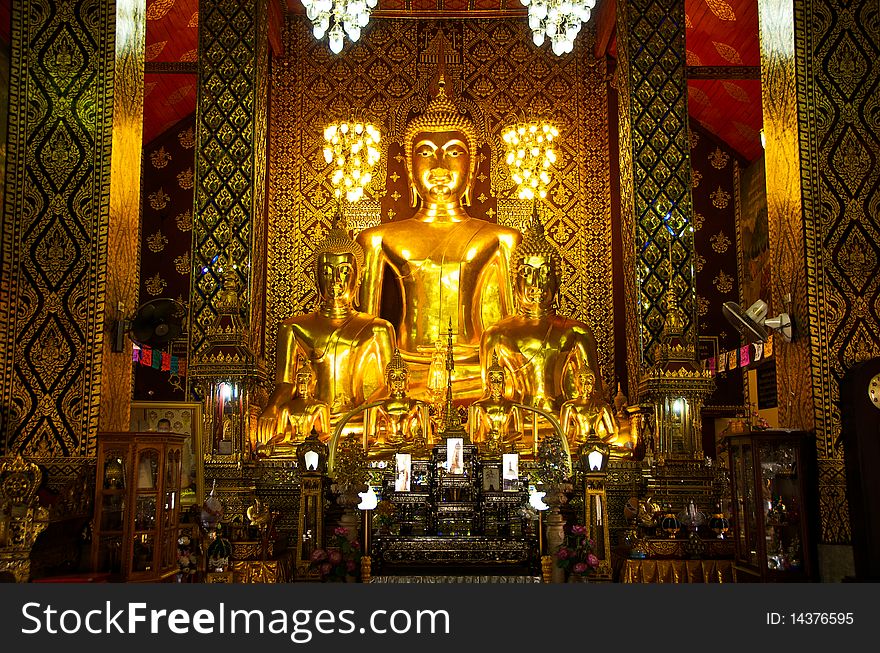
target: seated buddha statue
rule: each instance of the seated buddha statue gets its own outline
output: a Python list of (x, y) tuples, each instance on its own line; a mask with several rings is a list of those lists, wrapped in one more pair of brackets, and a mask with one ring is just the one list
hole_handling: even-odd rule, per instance
[(438, 92), (424, 111), (406, 125), (404, 144), (412, 207), (419, 207), (412, 218), (385, 223), (362, 231), (357, 239), (367, 255), (359, 307), (368, 312), (379, 315), (384, 275), (391, 274), (401, 294), (402, 310), (394, 325), (403, 359), (410, 363), (411, 387), (415, 398), (424, 398), (428, 367), (436, 344), (451, 319), (454, 336), (454, 354), (456, 362), (456, 396), (460, 398), (465, 378), (472, 378), (472, 397), (480, 396), (482, 387), (479, 370), (479, 342), (484, 329), (513, 311), (508, 269), (510, 256), (522, 236), (517, 230), (471, 217), (467, 211), (476, 163), (477, 133), (474, 123), (462, 114), (446, 94), (444, 77), (441, 73)]
[(313, 368), (305, 359), (300, 357), (295, 375), (296, 387), (293, 399), (282, 408), (281, 420), (287, 419), (287, 423), (283, 430), (272, 437), (263, 445), (259, 447), (258, 452), (270, 456), (295, 454), (295, 446), (305, 440), (314, 428), (324, 442), (330, 437), (330, 409), (327, 403), (316, 399), (314, 395), (316, 380)]
[(509, 451), (513, 452), (522, 437), (522, 420), (520, 410), (512, 401), (504, 396), (504, 370), (499, 364), (497, 354), (493, 353), (492, 365), (487, 370), (487, 396), (471, 404), (468, 422), (472, 441), (480, 446), (482, 450), (497, 453)]
[(595, 375), (588, 366), (582, 365), (575, 374), (575, 397), (563, 403), (559, 419), (563, 433), (568, 437), (571, 448), (584, 443), (594, 434), (605, 443), (614, 444), (618, 434), (618, 426), (609, 404), (597, 394), (595, 386)]
[[(561, 262), (560, 252), (545, 238), (542, 224), (535, 212), (521, 243), (512, 255), (512, 283), (517, 303), (517, 312), (487, 329), (481, 339), (481, 359), (485, 367), (491, 352), (497, 352), (500, 363), (510, 374), (513, 381), (509, 396), (518, 402), (556, 414), (564, 400), (572, 395), (571, 367), (586, 364), (595, 374), (597, 391), (601, 391), (596, 344), (589, 326), (579, 321), (558, 315), (554, 308)], [(488, 370), (484, 367), (484, 379)]]
[(395, 451), (406, 451), (412, 449), (418, 428), (423, 434), (427, 426), (425, 422), (427, 412), (421, 403), (408, 397), (408, 368), (399, 351), (395, 350), (394, 354), (385, 369), (388, 396), (380, 405), (369, 410), (365, 429), (367, 434), (375, 439), (368, 443), (370, 452)]
[(320, 303), (315, 311), (287, 319), (280, 325), (277, 336), (276, 386), (260, 416), (258, 424), (260, 442), (267, 442), (284, 431), (289, 414), (286, 407), (293, 398), (296, 361), (300, 356), (310, 361), (316, 379), (314, 397), (328, 405), (333, 419), (384, 393), (384, 381), (377, 371), (385, 368), (394, 351), (395, 335), (393, 327), (386, 321), (354, 309), (353, 303), (364, 260), (363, 251), (337, 222), (315, 251), (314, 270)]

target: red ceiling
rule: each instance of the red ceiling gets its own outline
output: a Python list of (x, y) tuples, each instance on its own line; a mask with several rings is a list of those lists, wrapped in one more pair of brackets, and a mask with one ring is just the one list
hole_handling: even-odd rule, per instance
[[(757, 16), (757, 0), (686, 0), (686, 46), (689, 66), (758, 66), (760, 62)], [(760, 82), (756, 80), (689, 80), (689, 111), (691, 116), (749, 160), (757, 158), (762, 153), (758, 135), (762, 125)], [(148, 62), (166, 62), (195, 61), (197, 49), (198, 0), (147, 0), (146, 58)], [(194, 111), (196, 103), (195, 76), (178, 73), (147, 74), (145, 81), (145, 114), (144, 141), (149, 142), (180, 119)], [(469, 15), (474, 17), (521, 16), (527, 11), (519, 0), (380, 0), (374, 12), (378, 18), (410, 15), (427, 16)], [(290, 13), (305, 13), (300, 0), (284, 0)]]

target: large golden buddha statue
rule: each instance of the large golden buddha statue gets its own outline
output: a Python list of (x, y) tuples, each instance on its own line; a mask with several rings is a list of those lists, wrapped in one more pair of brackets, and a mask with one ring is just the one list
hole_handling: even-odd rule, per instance
[(435, 345), (450, 319), (452, 323), (457, 379), (467, 375), (466, 363), (470, 363), (479, 393), (479, 341), (485, 328), (511, 313), (513, 308), (509, 279), (509, 259), (521, 236), (517, 230), (470, 217), (466, 211), (473, 182), (478, 140), (475, 125), (462, 114), (446, 95), (444, 78), (441, 73), (438, 92), (424, 113), (412, 119), (406, 128), (404, 142), (412, 205), (419, 207), (412, 218), (368, 228), (360, 233), (357, 240), (366, 253), (365, 272), (360, 297), (360, 309), (379, 315), (383, 276), (390, 271), (402, 295), (402, 312), (395, 326), (403, 359), (418, 364), (411, 370), (413, 395), (422, 398), (426, 375)]
[(484, 379), (494, 351), (502, 364), (510, 372), (513, 383), (511, 399), (555, 414), (572, 392), (572, 367), (586, 363), (595, 374), (597, 392), (601, 392), (596, 343), (588, 324), (558, 315), (554, 307), (562, 258), (557, 249), (546, 240), (542, 225), (536, 212), (522, 241), (513, 254), (512, 282), (517, 303), (517, 313), (502, 320), (484, 332), (481, 342), (481, 356)]
[(259, 419), (259, 438), (264, 443), (285, 430), (288, 412), (285, 408), (293, 397), (297, 358), (302, 357), (311, 362), (316, 380), (314, 396), (329, 405), (332, 417), (349, 411), (384, 392), (383, 370), (391, 358), (395, 345), (394, 329), (388, 321), (354, 310), (353, 303), (364, 262), (363, 251), (344, 229), (335, 224), (315, 252), (314, 272), (319, 296), (319, 307), (313, 312), (287, 319), (280, 325), (277, 336), (276, 387)]

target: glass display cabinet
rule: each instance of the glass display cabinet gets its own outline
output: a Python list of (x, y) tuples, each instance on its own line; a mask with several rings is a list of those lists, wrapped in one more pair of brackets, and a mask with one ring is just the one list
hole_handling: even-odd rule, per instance
[(730, 458), (732, 503), (737, 581), (783, 582), (816, 580), (815, 525), (818, 519), (816, 498), (815, 443), (811, 433), (789, 430), (764, 430), (729, 436), (727, 440)]
[(177, 556), (183, 443), (188, 436), (168, 433), (99, 433), (97, 443), (97, 475), (91, 558), (94, 572), (108, 572), (126, 582), (153, 582), (168, 579), (178, 572)]

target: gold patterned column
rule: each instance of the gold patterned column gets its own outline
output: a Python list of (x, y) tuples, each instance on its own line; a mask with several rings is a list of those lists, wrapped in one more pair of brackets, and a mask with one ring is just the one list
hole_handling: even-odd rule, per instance
[(110, 216), (107, 247), (107, 270), (104, 337), (99, 430), (104, 431), (123, 431), (129, 429), (132, 386), (131, 340), (123, 338), (121, 352), (114, 352), (114, 324), (132, 314), (136, 306), (139, 274), (140, 186), (143, 142), (144, 62), (146, 0), (116, 0), (116, 27), (110, 201)]
[(266, 240), (266, 135), (268, 92), (268, 20), (267, 1), (242, 2), (238, 0), (202, 0), (199, 5), (199, 76), (195, 212), (193, 222), (193, 264), (189, 350), (196, 359), (205, 345), (207, 332), (217, 313), (214, 304), (222, 279), (220, 269), (228, 249), (238, 275), (244, 314), (248, 321), (251, 349), (258, 357), (263, 355)]
[(857, 363), (880, 355), (880, 322), (875, 307), (880, 299), (880, 219), (877, 208), (880, 204), (880, 132), (875, 117), (880, 101), (876, 90), (880, 79), (880, 27), (876, 19), (876, 4), (846, 2), (842, 0), (759, 0), (768, 211), (774, 267), (773, 306), (778, 312), (783, 295), (790, 292), (797, 331), (794, 342), (785, 345), (777, 340), (777, 387), (781, 426), (816, 430), (822, 543), (848, 543), (851, 538), (842, 451), (834, 446), (840, 432), (839, 383), (848, 369)]
[(620, 96), (621, 200), (624, 258), (624, 269), (628, 271), (625, 288), (630, 304), (626, 308), (630, 397), (635, 397), (641, 368), (654, 362), (654, 348), (659, 342), (667, 310), (663, 299), (671, 283), (685, 319), (684, 340), (692, 346), (696, 345), (696, 322), (694, 318), (695, 290), (692, 268), (693, 250), (690, 149), (688, 135), (687, 92), (685, 58), (685, 21), (683, 0), (631, 0), (618, 3), (618, 85)]
[(5, 452), (40, 457), (94, 456), (99, 418), (107, 277), (110, 201), (115, 7), (104, 0), (12, 2), (12, 53), (6, 194), (2, 224), (2, 271), (0, 285), (0, 426)]

